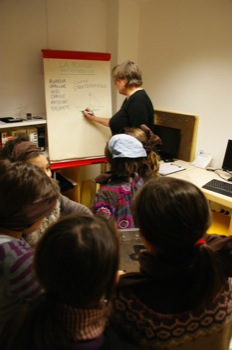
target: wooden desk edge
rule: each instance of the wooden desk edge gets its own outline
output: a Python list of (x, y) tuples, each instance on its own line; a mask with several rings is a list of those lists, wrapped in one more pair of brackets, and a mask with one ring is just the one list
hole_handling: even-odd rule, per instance
[[(220, 194), (206, 189), (202, 188), (202, 186), (198, 186), (195, 184), (198, 188), (199, 187), (204, 194), (206, 198), (210, 201), (217, 203), (228, 208), (231, 208), (232, 210), (232, 198), (225, 195)], [(186, 170), (190, 170), (195, 168), (192, 164), (191, 166), (191, 162), (188, 162), (176, 159), (177, 164), (186, 168)], [(231, 235), (232, 235), (232, 217), (230, 214), (231, 219), (230, 220), (230, 224), (228, 230), (228, 234)], [(175, 177), (179, 178), (178, 177), (178, 174), (183, 175), (184, 171), (182, 172), (183, 171), (176, 173), (175, 172)], [(198, 168), (200, 172), (201, 171), (208, 171), (204, 168)], [(167, 176), (171, 176), (170, 177), (174, 174), (171, 174)], [(184, 180), (191, 181), (187, 179), (186, 179)]]

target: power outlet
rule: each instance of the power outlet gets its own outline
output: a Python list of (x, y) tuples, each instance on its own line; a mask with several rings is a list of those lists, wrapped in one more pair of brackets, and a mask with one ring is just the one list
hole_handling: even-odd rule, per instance
[(210, 207), (212, 211), (215, 211), (222, 214), (228, 215), (232, 215), (232, 209), (227, 207), (223, 207), (219, 204), (212, 202), (210, 202)]

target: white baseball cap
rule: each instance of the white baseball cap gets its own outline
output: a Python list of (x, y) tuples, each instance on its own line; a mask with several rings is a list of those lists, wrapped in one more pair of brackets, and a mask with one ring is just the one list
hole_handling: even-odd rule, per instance
[(134, 137), (126, 134), (119, 134), (112, 136), (111, 139), (110, 138), (108, 145), (109, 150), (112, 155), (112, 158), (135, 158), (146, 157), (147, 155), (142, 143)]

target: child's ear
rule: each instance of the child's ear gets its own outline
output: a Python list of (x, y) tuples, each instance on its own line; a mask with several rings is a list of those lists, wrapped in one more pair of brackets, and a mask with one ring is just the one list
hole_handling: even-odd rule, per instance
[(153, 244), (149, 243), (141, 234), (141, 238), (143, 243), (145, 247), (148, 252), (153, 252), (157, 251), (157, 247), (156, 249)]

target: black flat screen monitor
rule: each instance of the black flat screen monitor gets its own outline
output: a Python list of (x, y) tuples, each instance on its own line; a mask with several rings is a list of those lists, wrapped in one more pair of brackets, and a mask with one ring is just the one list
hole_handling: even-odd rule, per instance
[(153, 132), (160, 137), (162, 141), (162, 145), (156, 145), (155, 149), (153, 150), (155, 151), (159, 154), (160, 158), (165, 161), (173, 161), (173, 158), (178, 158), (178, 154), (179, 150), (181, 135), (181, 130), (177, 128), (175, 128), (164, 126), (158, 125), (154, 125), (153, 128)]
[(222, 169), (226, 171), (232, 171), (232, 140), (228, 140), (228, 141), (225, 153), (224, 158), (222, 165)]

